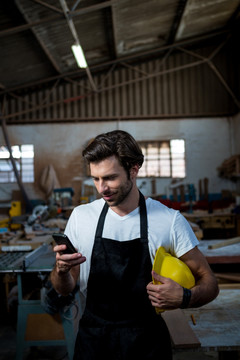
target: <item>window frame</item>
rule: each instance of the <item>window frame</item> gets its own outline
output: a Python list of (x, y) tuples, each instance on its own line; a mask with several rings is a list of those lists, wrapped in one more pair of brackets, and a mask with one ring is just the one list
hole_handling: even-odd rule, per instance
[[(34, 144), (16, 144), (11, 146), (12, 156), (15, 162), (18, 172), (20, 178), (23, 183), (34, 183), (35, 179), (34, 166)], [(6, 145), (0, 145), (0, 152), (2, 148), (4, 153), (8, 153), (8, 157), (4, 156), (2, 157), (0, 153), (0, 184), (13, 184), (17, 183), (17, 181), (14, 170), (12, 166), (11, 160), (10, 153)], [(26, 147), (31, 147), (28, 152), (32, 152), (32, 156), (26, 157), (24, 153), (26, 153)], [(12, 168), (8, 170), (2, 170), (1, 168), (4, 168), (4, 165), (7, 165)], [(30, 171), (29, 173), (28, 168), (30, 164)], [(16, 156), (16, 151), (18, 151), (18, 156)]]
[[(144, 162), (142, 167), (139, 171), (138, 178), (145, 178), (178, 179), (182, 179), (186, 178), (186, 143), (185, 139), (179, 138), (173, 138), (169, 139), (153, 140), (148, 140), (138, 141), (138, 143), (143, 152), (144, 156)], [(158, 164), (157, 174), (149, 173), (148, 164), (150, 164), (151, 159), (149, 159), (148, 150), (150, 147), (154, 147), (158, 149), (158, 153), (154, 155), (156, 158), (155, 160)], [(171, 144), (171, 142), (177, 140), (183, 141), (183, 146), (184, 150), (179, 158), (177, 156), (178, 152), (173, 152), (173, 147)], [(174, 176), (174, 172), (176, 171), (176, 165), (173, 164), (176, 160), (181, 161), (182, 159), (184, 168), (183, 169), (183, 176)], [(165, 162), (163, 161), (168, 162), (169, 172), (167, 175), (161, 175), (161, 170), (164, 168), (163, 163), (161, 166), (161, 162)], [(164, 156), (160, 151), (166, 144), (169, 150), (169, 154)], [(142, 176), (141, 172), (143, 172), (144, 167), (146, 168), (145, 172)], [(174, 168), (175, 165), (175, 170)]]

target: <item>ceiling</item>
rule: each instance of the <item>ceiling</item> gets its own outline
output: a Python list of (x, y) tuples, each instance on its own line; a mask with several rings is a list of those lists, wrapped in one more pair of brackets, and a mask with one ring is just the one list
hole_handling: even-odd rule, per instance
[[(98, 71), (107, 71), (108, 67), (121, 62), (137, 62), (155, 56), (167, 49), (176, 45), (194, 44), (213, 39), (217, 36), (223, 36), (227, 33), (237, 31), (240, 14), (240, 0), (111, 0), (107, 1), (93, 0), (6, 0), (0, 2), (0, 94), (17, 91), (35, 86), (41, 86), (57, 79), (65, 79), (74, 76), (88, 76), (91, 81), (92, 74)], [(70, 47), (74, 42), (74, 37), (78, 39), (84, 51), (88, 66), (87, 70), (78, 68)]]

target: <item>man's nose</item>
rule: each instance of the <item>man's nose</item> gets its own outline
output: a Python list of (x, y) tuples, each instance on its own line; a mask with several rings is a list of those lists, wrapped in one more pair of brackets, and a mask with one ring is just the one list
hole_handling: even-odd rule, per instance
[(105, 192), (104, 191), (107, 189), (108, 185), (107, 187), (107, 182), (104, 180), (100, 180), (98, 186), (99, 184), (98, 189), (99, 193)]

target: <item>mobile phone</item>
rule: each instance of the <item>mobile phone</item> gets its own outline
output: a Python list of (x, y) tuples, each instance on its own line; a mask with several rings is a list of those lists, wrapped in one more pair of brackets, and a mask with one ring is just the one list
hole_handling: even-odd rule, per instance
[(65, 234), (59, 233), (53, 233), (52, 236), (55, 241), (57, 244), (58, 245), (63, 245), (63, 244), (67, 246), (67, 248), (66, 249), (61, 251), (61, 253), (66, 254), (72, 254), (77, 252), (73, 245), (69, 239)]

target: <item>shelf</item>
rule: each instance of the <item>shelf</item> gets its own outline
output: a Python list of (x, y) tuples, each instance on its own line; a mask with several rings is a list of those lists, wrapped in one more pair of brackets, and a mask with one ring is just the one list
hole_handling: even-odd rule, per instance
[(224, 161), (221, 166), (217, 168), (220, 177), (221, 177), (233, 180), (240, 178), (240, 155), (234, 155)]

